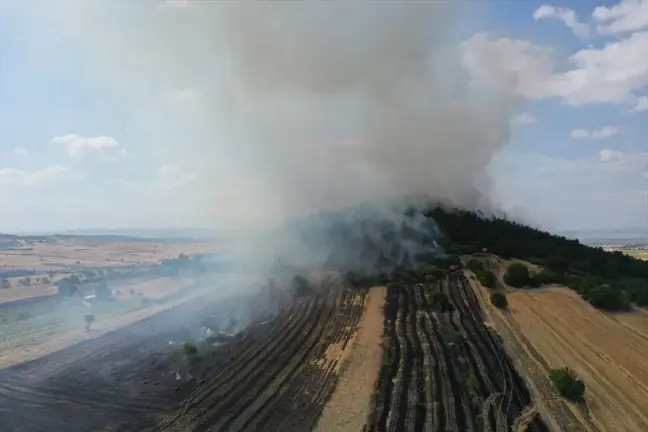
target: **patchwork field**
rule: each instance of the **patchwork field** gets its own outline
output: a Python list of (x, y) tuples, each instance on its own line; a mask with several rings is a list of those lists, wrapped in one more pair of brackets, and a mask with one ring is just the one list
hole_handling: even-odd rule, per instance
[(100, 241), (90, 237), (76, 236), (71, 238), (65, 237), (55, 237), (46, 241), (24, 240), (18, 241), (0, 248), (0, 271), (24, 269), (42, 272), (61, 270), (79, 271), (88, 268), (117, 267), (155, 264), (165, 259), (174, 258), (183, 253), (187, 255), (215, 252), (217, 248), (214, 244), (194, 242), (128, 241)]

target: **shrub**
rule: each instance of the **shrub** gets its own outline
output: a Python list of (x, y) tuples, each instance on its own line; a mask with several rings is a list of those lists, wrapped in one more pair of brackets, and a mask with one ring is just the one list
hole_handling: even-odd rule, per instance
[(430, 302), (432, 308), (441, 312), (447, 312), (452, 311), (452, 306), (446, 294), (441, 292), (434, 292), (430, 297)]
[(485, 270), (483, 263), (479, 260), (478, 260), (474, 258), (467, 263), (467, 268), (476, 274), (477, 274)]
[(76, 293), (77, 289), (77, 285), (70, 282), (71, 281), (68, 278), (62, 279), (56, 283), (57, 288), (60, 295), (66, 297), (71, 297)]
[(546, 269), (542, 269), (533, 276), (530, 281), (530, 286), (538, 286), (550, 284), (555, 283), (564, 283), (565, 281), (564, 276), (557, 272), (550, 270)]
[(472, 393), (476, 393), (478, 389), (478, 381), (475, 375), (471, 374), (468, 379), (467, 381), (467, 385), (469, 389)]
[(477, 274), (478, 279), (482, 285), (488, 288), (493, 289), (497, 287), (497, 278), (493, 272), (489, 271), (483, 271)]
[(182, 346), (182, 351), (185, 355), (190, 356), (192, 356), (196, 354), (198, 350), (196, 346), (196, 345), (191, 342), (185, 342)]
[(601, 309), (610, 311), (629, 310), (630, 308), (629, 302), (626, 299), (625, 293), (621, 289), (604, 284), (589, 290), (585, 295), (586, 299), (595, 307)]
[(493, 292), (490, 296), (490, 300), (493, 305), (494, 306), (500, 309), (505, 309), (508, 307), (508, 303), (506, 295), (504, 293), (497, 291), (499, 292)]
[(552, 369), (550, 372), (549, 377), (559, 394), (563, 397), (574, 402), (581, 402), (584, 400), (585, 386), (582, 380), (578, 379), (575, 373), (569, 368), (565, 367), (557, 369)]
[(529, 285), (530, 279), (528, 268), (524, 264), (518, 263), (514, 263), (509, 265), (506, 272), (504, 276), (504, 280), (508, 285), (519, 288)]
[(87, 332), (88, 330), (89, 332), (92, 323), (95, 321), (95, 316), (91, 314), (88, 314), (84, 316), (84, 320), (86, 324), (85, 328)]
[(95, 294), (98, 300), (106, 300), (111, 298), (112, 294), (112, 292), (107, 283), (104, 279), (95, 287)]
[(1, 278), (3, 279), (0, 279), (0, 287), (3, 289), (7, 289), (11, 288), (11, 284), (9, 280), (5, 278)]
[(292, 286), (294, 293), (298, 296), (304, 296), (309, 294), (311, 290), (309, 281), (305, 277), (301, 275), (295, 275), (292, 280)]

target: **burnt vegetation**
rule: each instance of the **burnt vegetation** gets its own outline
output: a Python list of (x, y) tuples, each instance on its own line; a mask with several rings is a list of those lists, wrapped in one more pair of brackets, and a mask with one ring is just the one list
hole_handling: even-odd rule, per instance
[[(542, 268), (532, 275), (522, 263), (511, 266), (505, 277), (506, 283), (515, 287), (532, 288), (553, 283), (565, 284), (574, 290), (595, 307), (607, 310), (627, 310), (633, 303), (642, 306), (648, 305), (648, 262), (636, 259), (620, 252), (608, 252), (599, 247), (592, 247), (582, 244), (577, 240), (555, 235), (498, 217), (490, 217), (477, 212), (451, 210), (438, 206), (410, 206), (402, 213), (382, 213), (365, 208), (342, 215), (320, 216), (313, 225), (320, 227), (309, 232), (306, 240), (312, 239), (313, 244), (325, 237), (330, 245), (330, 253), (326, 263), (327, 268), (347, 271), (349, 281), (356, 286), (370, 286), (395, 281), (413, 282), (421, 277), (420, 272), (425, 272), (432, 278), (440, 276), (437, 270), (452, 264), (460, 265), (458, 256), (487, 252), (509, 259), (515, 258), (528, 261)], [(469, 266), (483, 285), (498, 290), (498, 281), (494, 274), (474, 259)]]

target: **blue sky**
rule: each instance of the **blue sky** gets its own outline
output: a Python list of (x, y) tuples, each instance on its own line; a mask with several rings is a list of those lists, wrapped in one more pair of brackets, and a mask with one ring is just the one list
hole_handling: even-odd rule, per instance
[[(255, 28), (255, 15), (225, 15), (215, 2), (148, 2), (53, 0), (49, 2), (0, 2), (0, 231), (106, 227), (112, 228), (196, 226), (216, 228), (253, 225), (282, 216), (281, 208), (298, 208), (303, 212), (343, 201), (337, 198), (349, 189), (374, 191), (379, 185), (402, 187), (402, 171), (389, 172), (392, 182), (379, 178), (384, 166), (361, 160), (346, 168), (329, 158), (327, 139), (353, 143), (375, 132), (357, 124), (363, 105), (351, 98), (329, 103), (325, 97), (305, 98), (298, 84), (286, 84), (291, 74), (273, 74), (273, 59), (256, 50), (255, 68), (262, 64), (267, 77), (242, 62), (251, 60), (235, 53), (237, 41), (249, 48), (251, 42), (236, 29), (238, 39), (222, 38), (229, 32), (203, 17), (226, 16), (249, 20), (249, 28)], [(645, 193), (648, 181), (648, 0), (624, 0), (612, 4), (588, 0), (579, 2), (506, 1), (472, 2), (444, 30), (443, 49), (456, 51), (472, 85), (507, 102), (509, 135), (475, 152), (466, 144), (443, 152), (453, 160), (429, 166), (440, 172), (448, 165), (457, 171), (485, 168), (493, 182), (488, 197), (516, 218), (554, 230), (648, 226)], [(287, 1), (276, 16), (304, 18), (304, 23), (322, 23), (320, 32), (332, 38), (331, 46), (339, 47), (357, 31), (371, 39), (380, 22), (358, 25), (366, 9), (348, 13), (346, 19), (313, 17), (322, 10), (292, 12)], [(322, 163), (304, 165), (303, 153), (284, 139), (295, 136), (315, 142), (308, 152)], [(310, 61), (332, 68), (339, 58), (326, 53)], [(464, 196), (468, 184), (452, 175), (449, 188)], [(272, 33), (275, 42), (311, 30), (303, 26), (290, 33)], [(391, 53), (380, 63), (412, 61)], [(468, 164), (454, 159), (479, 152)], [(293, 41), (295, 52), (315, 52)], [(251, 91), (267, 84), (271, 80), (272, 92)], [(314, 85), (302, 75), (294, 75), (299, 84)], [(440, 178), (423, 176), (414, 186)], [(339, 34), (331, 34), (332, 20), (337, 20)], [(453, 139), (464, 134), (438, 130)], [(451, 58), (437, 49), (434, 58)]]

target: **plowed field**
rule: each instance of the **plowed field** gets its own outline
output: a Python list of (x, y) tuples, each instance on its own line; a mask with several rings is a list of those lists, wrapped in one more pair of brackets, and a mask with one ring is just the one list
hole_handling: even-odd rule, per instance
[[(59, 432), (171, 430), (176, 431), (310, 431), (334, 389), (344, 354), (362, 315), (366, 291), (343, 288), (340, 282), (331, 279), (322, 283), (314, 294), (296, 299), (270, 318), (265, 312), (268, 299), (255, 296), (227, 301), (202, 297), (127, 327), (36, 360), (3, 371), (0, 375), (0, 431)], [(202, 327), (218, 328), (215, 322), (219, 316), (241, 317), (243, 303), (250, 318), (250, 324), (238, 333), (196, 339), (196, 330)], [(194, 339), (198, 348), (197, 354), (189, 357), (181, 352), (178, 342)]]
[[(385, 347), (387, 353), (381, 370), (374, 417), (370, 426), (375, 431), (471, 431), (476, 430), (506, 432), (510, 430), (545, 431), (547, 426), (537, 417), (527, 388), (510, 363), (496, 333), (484, 325), (481, 306), (463, 273), (457, 272), (435, 284), (390, 285), (385, 314)], [(434, 293), (443, 293), (449, 298), (453, 312), (439, 312), (431, 307)]]

